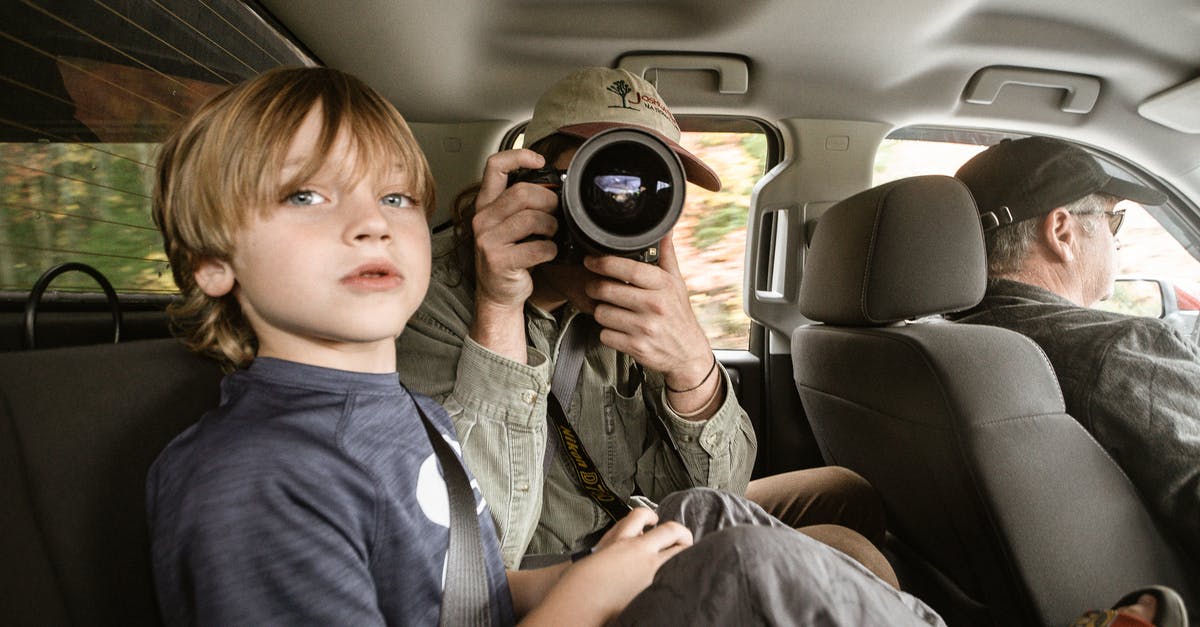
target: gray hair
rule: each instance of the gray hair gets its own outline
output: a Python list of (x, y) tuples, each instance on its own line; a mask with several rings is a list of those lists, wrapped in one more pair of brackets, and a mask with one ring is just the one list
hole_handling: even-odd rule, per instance
[[(1015, 274), (1022, 270), (1023, 262), (1029, 255), (1034, 243), (1037, 239), (1037, 231), (1044, 215), (991, 230), (985, 234), (989, 276), (999, 276)], [(1107, 211), (1120, 199), (1109, 194), (1101, 193), (1093, 193), (1062, 206), (1070, 213), (1080, 215), (1100, 215)], [(1099, 221), (1094, 219), (1080, 221), (1082, 230), (1089, 235), (1093, 234)]]

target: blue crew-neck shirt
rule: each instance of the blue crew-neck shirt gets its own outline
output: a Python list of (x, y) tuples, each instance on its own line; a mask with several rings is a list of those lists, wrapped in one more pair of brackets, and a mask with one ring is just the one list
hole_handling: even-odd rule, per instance
[[(449, 540), (449, 507), (445, 481), (416, 407), (417, 403), (456, 451), (460, 451), (449, 419), (439, 405), (400, 386), (397, 375), (348, 372), (260, 357), (248, 369), (228, 375), (221, 384), (221, 405), (172, 441), (153, 464), (146, 485), (155, 579), (163, 619), (170, 625), (322, 624), (327, 625), (437, 625), (440, 614), (445, 559)], [(513, 624), (511, 599), (490, 514), (477, 490), (476, 499), (489, 581), (493, 625)]]

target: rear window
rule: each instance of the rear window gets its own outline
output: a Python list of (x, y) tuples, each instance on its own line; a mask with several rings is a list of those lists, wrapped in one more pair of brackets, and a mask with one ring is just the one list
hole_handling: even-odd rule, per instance
[(688, 289), (692, 308), (714, 349), (745, 349), (749, 347), (751, 322), (743, 308), (743, 282), (747, 226), (751, 196), (754, 186), (779, 160), (770, 141), (774, 138), (761, 128), (747, 127), (733, 130), (684, 130), (680, 143), (716, 171), (722, 180), (722, 190), (715, 193), (690, 184), (683, 213), (675, 231), (675, 243), (681, 271)]
[[(82, 262), (99, 270), (120, 293), (151, 294), (176, 291), (149, 209), (153, 165), (158, 144), (174, 125), (208, 97), (230, 85), (280, 65), (314, 64), (305, 52), (279, 34), (256, 5), (231, 0), (5, 3), (0, 29), (0, 82), (5, 94), (0, 101), (0, 292), (24, 294), (44, 271), (64, 262)], [(53, 283), (56, 291), (99, 292), (98, 284), (82, 273), (67, 273)]]
[[(689, 183), (682, 214), (673, 232), (680, 269), (688, 289), (691, 306), (714, 349), (746, 350), (750, 343), (751, 321), (744, 311), (742, 303), (747, 220), (753, 187), (781, 158), (781, 145), (776, 130), (762, 121), (745, 118), (682, 115), (677, 117), (682, 129), (680, 144), (703, 161), (718, 174), (722, 182), (722, 191), (712, 192)], [(522, 147), (524, 134), (515, 134), (510, 147)]]
[[(1186, 234), (1175, 222), (1170, 206), (1146, 207), (1125, 199), (1117, 207), (1126, 211), (1126, 220), (1118, 235), (1118, 276), (1113, 297), (1095, 304), (1096, 308), (1129, 314), (1163, 318), (1176, 324), (1186, 334), (1200, 334), (1196, 313), (1200, 290), (1200, 261), (1186, 248)], [(962, 164), (991, 144), (1011, 135), (941, 129), (908, 128), (899, 130), (881, 142), (875, 159), (874, 185), (909, 176), (928, 174), (953, 175)], [(1130, 178), (1138, 178), (1137, 173), (1101, 155), (1096, 155), (1114, 169), (1125, 171)]]

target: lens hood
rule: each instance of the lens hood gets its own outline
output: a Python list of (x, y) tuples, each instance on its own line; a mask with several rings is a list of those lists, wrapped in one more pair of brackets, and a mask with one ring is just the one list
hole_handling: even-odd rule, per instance
[(657, 260), (657, 244), (674, 226), (681, 214), (685, 196), (686, 180), (681, 160), (667, 144), (651, 133), (633, 128), (617, 128), (598, 133), (583, 143), (575, 154), (565, 176), (561, 193), (563, 214), (572, 235), (590, 252), (638, 258), (649, 261)]

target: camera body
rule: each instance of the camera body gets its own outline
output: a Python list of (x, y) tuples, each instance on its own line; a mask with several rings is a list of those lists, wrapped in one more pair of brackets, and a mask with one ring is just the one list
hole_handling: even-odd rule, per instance
[(648, 132), (629, 127), (610, 129), (594, 135), (582, 144), (565, 171), (549, 167), (532, 170), (520, 170), (509, 175), (509, 185), (521, 182), (539, 184), (555, 191), (559, 195), (558, 218), (559, 228), (553, 239), (559, 248), (554, 263), (580, 263), (586, 254), (617, 255), (649, 263), (658, 262), (658, 242), (673, 228), (681, 213), (685, 196), (686, 180), (682, 164), (675, 152), (663, 140)]

